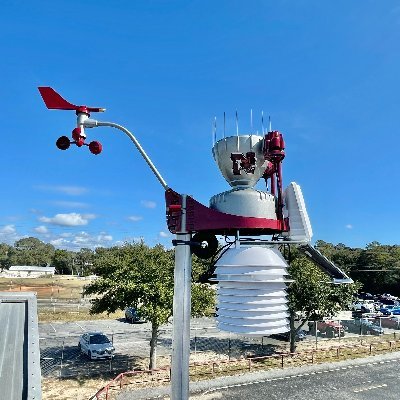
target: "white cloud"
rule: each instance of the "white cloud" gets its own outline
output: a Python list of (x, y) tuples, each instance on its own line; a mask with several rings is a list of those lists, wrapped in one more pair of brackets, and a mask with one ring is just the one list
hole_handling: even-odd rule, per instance
[(128, 219), (134, 222), (136, 222), (142, 220), (143, 218), (142, 216), (138, 216), (132, 215), (134, 216), (129, 216)]
[(23, 237), (19, 234), (18, 233), (15, 227), (15, 225), (11, 224), (7, 224), (9, 225), (0, 226), (0, 242), (6, 243), (10, 245), (14, 244), (15, 242)]
[(97, 235), (93, 235), (93, 236), (86, 232), (80, 232), (79, 234), (75, 235), (75, 236), (72, 240), (73, 245), (77, 245), (80, 247), (87, 247), (91, 248), (100, 247), (108, 245), (112, 242), (112, 236), (103, 232)]
[(48, 228), (46, 226), (42, 225), (40, 226), (39, 226), (35, 228), (34, 227), (34, 231), (40, 234), (44, 234), (48, 233)]
[(59, 207), (72, 208), (87, 208), (88, 206), (88, 204), (83, 202), (65, 201), (55, 201), (51, 203)]
[(90, 219), (94, 219), (96, 215), (90, 214), (68, 213), (70, 214), (57, 214), (53, 217), (46, 217), (44, 216), (39, 218), (39, 221), (46, 223), (49, 223), (54, 225), (65, 226), (80, 226), (87, 225)]
[(16, 232), (15, 226), (11, 224), (10, 225), (6, 225), (0, 228), (0, 234), (4, 235), (15, 234)]
[(160, 237), (165, 238), (166, 238), (170, 236), (169, 233), (163, 232), (165, 231), (160, 231), (159, 234)]
[(353, 225), (349, 224), (348, 223), (345, 227), (348, 229), (353, 229)]
[(84, 231), (82, 231), (74, 235), (71, 234), (67, 237), (61, 233), (60, 237), (52, 239), (50, 242), (52, 245), (58, 248), (73, 250), (78, 250), (82, 248), (87, 248), (94, 249), (97, 247), (106, 247), (112, 245), (113, 237), (105, 232), (101, 232), (98, 234), (92, 235)]
[(40, 186), (36, 186), (37, 189), (48, 191), (58, 192), (72, 196), (78, 196), (84, 194), (88, 192), (88, 189), (84, 187), (74, 186), (50, 186), (42, 185)]
[(142, 200), (141, 203), (143, 207), (152, 209), (156, 207), (156, 202), (147, 200)]
[(72, 236), (72, 233), (68, 232), (64, 232), (59, 235), (59, 236), (63, 238), (68, 238)]
[(24, 218), (21, 217), (16, 215), (12, 216), (7, 216), (6, 219), (7, 221), (14, 222), (18, 221)]
[(50, 243), (51, 244), (56, 247), (68, 247), (69, 242), (70, 243), (68, 240), (62, 238), (58, 238), (58, 239), (51, 240)]

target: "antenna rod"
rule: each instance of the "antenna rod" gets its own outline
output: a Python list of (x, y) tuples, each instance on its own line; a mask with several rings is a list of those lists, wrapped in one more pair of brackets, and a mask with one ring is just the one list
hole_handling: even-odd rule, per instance
[(251, 129), (251, 133), (253, 133), (253, 112), (251, 108), (250, 117)]
[(237, 136), (239, 136), (238, 120), (238, 114), (236, 110), (236, 126)]
[(225, 139), (226, 124), (226, 115), (224, 111), (224, 121), (223, 132), (223, 136)]
[(262, 134), (264, 135), (264, 119), (263, 110), (261, 113), (262, 130)]
[(272, 129), (271, 116), (269, 116), (269, 132), (272, 132)]
[(215, 143), (216, 143), (217, 139), (217, 126), (216, 124), (217, 118), (215, 115), (214, 122), (214, 131), (213, 140), (214, 140), (213, 147)]

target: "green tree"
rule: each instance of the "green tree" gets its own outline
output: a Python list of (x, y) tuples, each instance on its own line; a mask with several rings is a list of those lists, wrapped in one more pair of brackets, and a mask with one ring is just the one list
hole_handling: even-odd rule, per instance
[(12, 248), (13, 247), (5, 243), (0, 243), (0, 268), (3, 269), (7, 269), (11, 266), (10, 257), (10, 252)]
[(95, 253), (90, 249), (88, 248), (82, 248), (78, 251), (80, 252), (75, 253), (74, 262), (75, 271), (78, 275), (82, 276), (86, 276), (93, 272), (93, 262)]
[(71, 251), (56, 249), (52, 258), (52, 259), (51, 263), (53, 267), (55, 267), (57, 273), (60, 274), (71, 274), (73, 261), (75, 254)]
[[(295, 352), (295, 338), (297, 333), (309, 319), (317, 319), (326, 316), (332, 316), (341, 310), (347, 309), (352, 300), (353, 294), (359, 290), (360, 286), (359, 283), (335, 285), (329, 279), (318, 267), (304, 257), (297, 255), (295, 259), (291, 263), (289, 270), (290, 275), (293, 280), (288, 289), (288, 300), (290, 319), (290, 351)], [(296, 313), (300, 313), (300, 324), (296, 329), (295, 322)]]
[(21, 265), (44, 266), (50, 265), (55, 249), (51, 244), (45, 243), (38, 239), (33, 237), (27, 237), (19, 240), (15, 242), (14, 247), (9, 251), (10, 265)]
[(381, 245), (379, 242), (372, 242), (365, 247), (360, 256), (354, 276), (364, 284), (364, 290), (375, 293), (380, 293), (389, 292), (393, 294), (399, 295), (400, 291), (398, 283), (400, 279), (400, 246)]
[[(174, 266), (174, 251), (166, 250), (160, 245), (151, 248), (142, 242), (140, 243), (126, 244), (120, 247), (114, 247), (107, 249), (96, 249), (96, 256), (94, 260), (94, 271), (101, 276), (85, 288), (85, 294), (94, 294), (98, 296), (92, 300), (91, 313), (97, 313), (106, 312), (110, 313), (128, 306), (132, 306), (136, 308), (138, 315), (151, 323), (150, 356), (149, 369), (154, 369), (156, 365), (156, 347), (160, 326), (167, 323), (172, 314), (173, 306)], [(198, 283), (192, 283), (192, 315), (197, 316), (205, 315), (214, 303), (215, 299), (214, 290), (207, 285)]]

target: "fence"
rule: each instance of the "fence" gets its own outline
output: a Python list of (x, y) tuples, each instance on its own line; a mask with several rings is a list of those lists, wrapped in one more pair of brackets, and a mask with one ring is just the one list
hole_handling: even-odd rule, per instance
[[(382, 341), (366, 344), (347, 345), (320, 349), (314, 349), (307, 351), (295, 353), (286, 353), (264, 356), (206, 362), (198, 362), (190, 364), (190, 375), (191, 379), (204, 379), (235, 374), (239, 373), (307, 365), (330, 361), (339, 361), (344, 359), (361, 357), (399, 350), (400, 348), (400, 341), (392, 340), (394, 341)], [(141, 386), (149, 384), (161, 384), (170, 381), (171, 371), (170, 365), (167, 367), (150, 371), (130, 371), (119, 374), (108, 384), (99, 390), (90, 400), (110, 400), (115, 392), (120, 390), (129, 385)]]
[[(126, 371), (146, 370), (148, 366), (150, 349), (150, 327), (144, 327), (142, 331), (134, 334), (130, 333), (114, 332), (110, 335), (116, 348), (115, 357), (111, 359), (91, 361), (79, 352), (77, 345), (79, 340), (80, 332), (55, 334), (51, 337), (41, 340), (41, 365), (43, 377), (104, 377), (109, 378)], [(218, 361), (229, 361), (233, 359), (247, 359), (257, 357), (265, 357), (288, 351), (288, 342), (279, 337), (248, 338), (241, 336), (220, 332), (214, 326), (207, 329), (200, 328), (191, 330), (190, 351), (190, 363), (204, 363)], [(385, 327), (389, 322), (390, 318), (382, 319), (372, 327), (366, 320), (362, 321), (358, 319), (330, 321), (312, 321), (305, 325), (306, 334), (298, 338), (303, 340), (298, 345), (299, 349), (304, 351), (315, 350), (331, 345), (357, 344), (364, 345), (380, 335), (383, 340), (397, 340), (400, 331)], [(165, 329), (158, 338), (157, 355), (157, 366), (170, 366), (172, 348), (172, 336), (171, 329)], [(90, 330), (96, 330), (95, 325), (90, 326)]]
[[(81, 354), (78, 348), (79, 334), (74, 334), (62, 338), (58, 337), (42, 339), (40, 342), (41, 346), (41, 368), (43, 377), (51, 377), (68, 378), (77, 376), (84, 377), (109, 377), (125, 371), (134, 370), (144, 370), (148, 367), (150, 349), (149, 345), (150, 337), (142, 337), (140, 341), (128, 333), (119, 333), (109, 335), (116, 349), (115, 356), (111, 359), (90, 361), (85, 355)], [(190, 352), (191, 362), (215, 360), (221, 360), (259, 355), (273, 354), (273, 346), (267, 344), (265, 338), (257, 339), (222, 336), (212, 336), (219, 334), (208, 330), (192, 331), (192, 336), (190, 340)], [(172, 342), (171, 332), (167, 331), (160, 334), (157, 345), (157, 365), (165, 366), (171, 364)]]

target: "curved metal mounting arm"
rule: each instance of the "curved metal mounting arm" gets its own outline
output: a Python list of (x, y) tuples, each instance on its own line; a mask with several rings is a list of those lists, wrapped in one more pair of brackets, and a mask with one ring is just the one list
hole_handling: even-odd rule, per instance
[(131, 140), (134, 144), (142, 156), (165, 190), (169, 188), (166, 182), (151, 160), (138, 141), (135, 137), (129, 130), (122, 126), (118, 124), (111, 122), (103, 122), (88, 118), (80, 122), (84, 127), (91, 128), (101, 126), (106, 126), (115, 128), (120, 130), (126, 134)]

